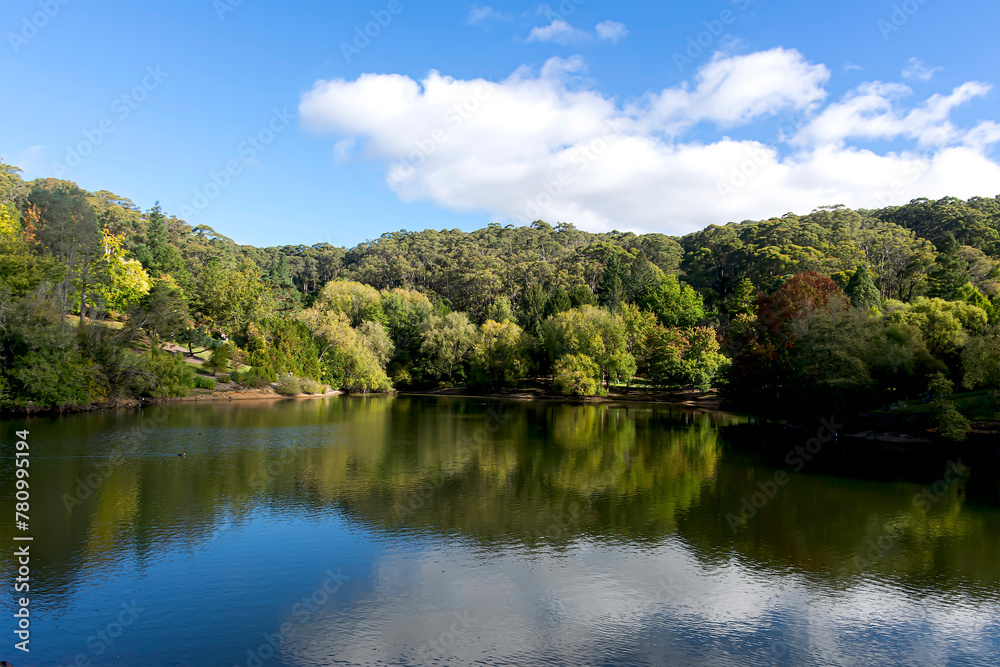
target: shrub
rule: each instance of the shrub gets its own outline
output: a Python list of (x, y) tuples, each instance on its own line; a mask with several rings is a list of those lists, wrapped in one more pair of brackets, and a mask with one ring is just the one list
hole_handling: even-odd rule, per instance
[(221, 383), (229, 383), (231, 380), (231, 376), (232, 375), (223, 373), (218, 376), (218, 382)]
[(229, 375), (230, 381), (234, 383), (239, 383), (240, 379), (240, 375), (239, 371), (233, 370)]
[(148, 389), (142, 393), (157, 397), (168, 397), (187, 396), (191, 387), (197, 386), (194, 371), (181, 354), (173, 355), (162, 351), (154, 346), (147, 357), (145, 363), (148, 370), (155, 378)]
[(276, 374), (272, 371), (258, 367), (254, 367), (249, 370), (238, 374), (238, 381), (242, 386), (250, 388), (261, 388), (266, 386), (272, 381), (272, 377), (276, 380)]
[(301, 379), (291, 374), (281, 377), (276, 388), (276, 392), (283, 395), (296, 395), (302, 393), (303, 388)]
[(308, 394), (325, 394), (327, 387), (323, 384), (310, 378), (303, 378), (301, 381), (302, 392)]
[(214, 389), (217, 383), (213, 380), (209, 378), (202, 376), (194, 376), (194, 387), (202, 389)]

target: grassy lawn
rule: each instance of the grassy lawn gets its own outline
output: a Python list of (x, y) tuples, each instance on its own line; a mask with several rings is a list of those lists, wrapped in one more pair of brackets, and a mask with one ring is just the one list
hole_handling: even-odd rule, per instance
[[(988, 390), (978, 390), (976, 391), (953, 394), (951, 400), (962, 414), (971, 420), (1000, 420), (1000, 409), (994, 402)], [(930, 403), (915, 402), (903, 408), (899, 408), (891, 411), (893, 414), (905, 416), (927, 414), (931, 412), (931, 407)], [(890, 410), (880, 410), (879, 412), (886, 413)]]

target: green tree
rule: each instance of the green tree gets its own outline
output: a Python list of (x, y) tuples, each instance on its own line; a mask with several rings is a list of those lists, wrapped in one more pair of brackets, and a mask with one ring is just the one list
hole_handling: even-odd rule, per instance
[(444, 382), (464, 381), (465, 374), (463, 366), (469, 359), (471, 351), (476, 339), (476, 328), (464, 313), (452, 312), (445, 316), (433, 316), (428, 319), (424, 330), (421, 351), (426, 357), (430, 374)]
[(878, 307), (881, 301), (880, 294), (876, 286), (866, 265), (861, 264), (851, 277), (848, 283), (845, 291), (853, 306), (859, 308), (867, 310)]
[(653, 289), (648, 291), (640, 301), (640, 306), (655, 313), (661, 324), (667, 327), (690, 327), (698, 325), (705, 319), (704, 302), (703, 297), (689, 285), (680, 283), (676, 276), (665, 276)]
[(527, 354), (530, 347), (530, 339), (517, 324), (508, 319), (501, 322), (488, 320), (480, 327), (472, 354), (474, 373), (483, 382), (496, 389), (503, 385), (511, 386), (526, 375), (529, 361)]
[(961, 257), (959, 244), (952, 233), (948, 232), (941, 239), (938, 245), (938, 253), (933, 267), (928, 274), (928, 284), (927, 295), (932, 298), (938, 298), (949, 300), (956, 298), (959, 290), (969, 281), (970, 277), (966, 269), (966, 264)]
[(557, 359), (554, 366), (553, 384), (556, 391), (564, 395), (588, 396), (603, 395), (605, 392), (596, 378), (601, 374), (598, 365), (585, 354), (566, 354)]

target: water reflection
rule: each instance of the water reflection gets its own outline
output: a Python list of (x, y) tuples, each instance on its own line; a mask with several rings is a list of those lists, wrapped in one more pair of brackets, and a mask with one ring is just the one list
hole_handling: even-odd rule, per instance
[[(993, 661), (1000, 646), (1000, 511), (968, 502), (960, 484), (950, 485), (930, 503), (914, 503), (924, 485), (796, 474), (742, 525), (726, 520), (776, 472), (759, 461), (727, 450), (719, 428), (741, 418), (661, 406), (499, 402), (468, 399), (372, 397), (161, 407), (30, 421), (33, 476), (47, 493), (32, 496), (33, 570), (39, 636), (56, 664), (81, 652), (100, 661), (86, 641), (116, 604), (135, 597), (150, 607), (114, 649), (161, 664), (247, 664), (265, 635), (279, 636), (270, 664), (400, 664), (532, 663), (546, 655), (547, 664), (853, 664)], [(342, 570), (344, 578), (322, 603), (302, 603), (322, 594), (324, 581)], [(12, 444), (3, 442), (2, 475), (9, 480)], [(5, 552), (0, 564), (7, 582), (17, 566)], [(0, 513), (4, 535), (12, 531), (9, 513)]]

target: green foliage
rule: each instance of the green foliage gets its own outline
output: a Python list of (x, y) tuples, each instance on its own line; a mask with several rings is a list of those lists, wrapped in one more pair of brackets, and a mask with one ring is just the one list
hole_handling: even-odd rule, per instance
[(1000, 388), (1000, 324), (995, 324), (982, 332), (970, 337), (962, 352), (963, 385), (971, 389), (982, 387), (995, 389)]
[(196, 388), (213, 390), (217, 385), (217, 381), (200, 375), (195, 375), (193, 382), (193, 386)]
[(655, 313), (661, 324), (666, 327), (695, 327), (705, 319), (704, 300), (702, 296), (689, 285), (680, 283), (676, 276), (671, 275), (664, 278), (640, 298), (640, 306)]
[[(188, 395), (190, 388), (198, 386), (196, 376), (193, 370), (180, 354), (169, 354), (153, 346), (145, 358), (147, 368), (153, 379), (144, 394), (156, 397), (176, 397)], [(213, 381), (209, 388), (214, 387)]]
[(582, 354), (566, 354), (557, 359), (554, 366), (553, 384), (556, 391), (562, 395), (590, 396), (603, 395), (607, 392), (600, 385), (600, 368), (589, 356)]
[(683, 329), (658, 326), (648, 332), (646, 339), (643, 370), (651, 383), (659, 387), (690, 386), (703, 390), (709, 389), (720, 375), (728, 366), (729, 360), (719, 352), (719, 343), (714, 330), (709, 327)]
[(489, 385), (495, 389), (503, 385), (512, 386), (526, 375), (529, 363), (528, 354), (531, 344), (530, 337), (524, 333), (518, 325), (508, 320), (501, 322), (487, 320), (480, 328), (473, 349), (473, 364), (474, 376), (481, 382)]
[(234, 349), (232, 343), (225, 343), (214, 348), (208, 360), (204, 361), (202, 365), (205, 369), (217, 374), (228, 369), (231, 360), (233, 355)]
[(223, 373), (218, 375), (217, 379), (218, 383), (226, 384), (230, 383), (232, 379), (232, 375), (227, 373)]
[(932, 395), (931, 407), (935, 425), (943, 438), (954, 441), (960, 441), (965, 440), (970, 429), (970, 423), (959, 411), (950, 399), (953, 393), (953, 383), (942, 374), (937, 374), (932, 377), (927, 390)]
[(911, 324), (919, 329), (930, 352), (939, 358), (957, 352), (964, 346), (969, 333), (980, 331), (987, 325), (988, 317), (982, 309), (964, 302), (947, 301), (937, 298), (920, 298), (910, 304), (897, 307), (887, 314), (891, 321)]
[(476, 340), (476, 329), (464, 313), (452, 312), (445, 316), (432, 316), (427, 321), (422, 336), (421, 352), (426, 357), (428, 373), (438, 380), (451, 383), (464, 381), (467, 375), (465, 367), (470, 358), (473, 346)]
[(58, 306), (53, 299), (43, 298), (38, 300), (28, 297), (12, 298), (9, 291), (0, 290), (0, 406), (15, 408), (42, 408), (84, 405), (94, 400), (93, 392), (96, 388), (96, 378), (80, 351), (73, 333), (69, 328), (58, 323)]
[(866, 265), (862, 264), (853, 274), (845, 289), (846, 294), (854, 307), (866, 310), (878, 307), (881, 301), (880, 294)]
[(302, 379), (291, 374), (284, 374), (279, 377), (275, 391), (280, 394), (292, 396), (303, 393)]
[(321, 370), (316, 346), (308, 326), (301, 321), (275, 318), (270, 318), (251, 323), (248, 327), (246, 348), (248, 364), (267, 368), (280, 373), (292, 373), (302, 377), (318, 378)]
[(257, 367), (253, 367), (244, 372), (230, 374), (234, 381), (238, 381), (240, 385), (249, 388), (262, 388), (267, 386), (272, 382), (277, 381), (277, 375), (273, 370)]
[(327, 386), (311, 378), (302, 378), (301, 383), (302, 393), (313, 395), (316, 394), (326, 394)]

